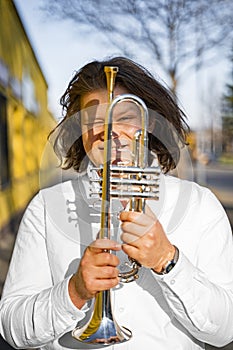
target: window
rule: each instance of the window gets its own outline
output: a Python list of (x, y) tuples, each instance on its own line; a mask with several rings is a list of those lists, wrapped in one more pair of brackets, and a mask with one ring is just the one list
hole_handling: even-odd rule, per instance
[(4, 96), (0, 94), (0, 190), (6, 186), (8, 185), (10, 179), (9, 168), (9, 160), (8, 143), (8, 139), (7, 118), (7, 113), (6, 104), (7, 100)]

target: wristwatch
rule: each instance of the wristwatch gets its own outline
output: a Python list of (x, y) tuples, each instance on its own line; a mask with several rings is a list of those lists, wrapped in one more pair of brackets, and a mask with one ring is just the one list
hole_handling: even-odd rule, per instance
[[(175, 249), (175, 254), (172, 260), (169, 260), (163, 269), (163, 270), (158, 273), (157, 271), (156, 273), (161, 275), (168, 274), (173, 268), (176, 264), (178, 260), (179, 256), (179, 251), (177, 247), (175, 246), (174, 245)], [(155, 272), (154, 269), (153, 271)]]

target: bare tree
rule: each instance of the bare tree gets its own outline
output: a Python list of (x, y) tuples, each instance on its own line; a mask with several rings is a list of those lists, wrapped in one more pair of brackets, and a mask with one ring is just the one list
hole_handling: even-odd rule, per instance
[(180, 77), (191, 68), (199, 69), (205, 60), (212, 61), (217, 49), (222, 49), (231, 41), (233, 20), (232, 21), (233, 5), (232, 0), (116, 0), (45, 0), (42, 10), (58, 19), (68, 19), (73, 21), (79, 29), (89, 31), (95, 29), (102, 33), (127, 56), (134, 58), (139, 50), (146, 52), (150, 55), (150, 60), (158, 63), (171, 80), (171, 90), (176, 91)]

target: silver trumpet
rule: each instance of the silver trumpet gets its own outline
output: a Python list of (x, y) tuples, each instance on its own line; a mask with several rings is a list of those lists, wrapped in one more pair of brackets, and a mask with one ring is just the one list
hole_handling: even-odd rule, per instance
[[(110, 239), (111, 205), (111, 198), (128, 198), (130, 203), (130, 210), (135, 211), (144, 211), (146, 200), (151, 199), (158, 200), (159, 190), (159, 181), (160, 169), (158, 165), (149, 167), (148, 162), (148, 111), (144, 102), (137, 96), (130, 94), (124, 94), (113, 99), (113, 93), (115, 82), (115, 78), (119, 68), (106, 66), (105, 71), (107, 82), (108, 99), (109, 105), (105, 120), (104, 139), (104, 164), (98, 168), (93, 168), (92, 171), (99, 174), (97, 180), (93, 175), (92, 182), (99, 182), (99, 189), (92, 195), (98, 195), (102, 197), (101, 206), (101, 225), (99, 238), (106, 238)], [(86, 343), (106, 345), (125, 342), (132, 337), (132, 332), (128, 329), (124, 327), (120, 327), (115, 320), (112, 312), (111, 295), (111, 290), (107, 290), (98, 293), (96, 297), (92, 315), (88, 324), (84, 329), (77, 327), (72, 332), (72, 336), (78, 340)], [(133, 141), (133, 156), (132, 165), (129, 166), (120, 164), (113, 165), (111, 161), (112, 139), (112, 129), (113, 111), (116, 105), (125, 101), (134, 102), (140, 108), (141, 116), (141, 129), (136, 132)], [(135, 260), (129, 257), (128, 265), (130, 270), (119, 274), (120, 280), (125, 283), (133, 281), (138, 278), (138, 271), (141, 265)]]

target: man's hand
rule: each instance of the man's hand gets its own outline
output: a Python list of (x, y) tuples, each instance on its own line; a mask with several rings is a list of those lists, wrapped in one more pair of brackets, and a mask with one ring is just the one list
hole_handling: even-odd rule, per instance
[(71, 279), (69, 283), (69, 292), (72, 302), (80, 309), (86, 302), (88, 300), (96, 296), (98, 292), (110, 289), (116, 286), (119, 282), (118, 276), (119, 272), (117, 267), (119, 263), (118, 257), (110, 253), (111, 250), (117, 251), (121, 249), (121, 245), (114, 241), (106, 239), (98, 239), (86, 248), (78, 269), (75, 275)]
[(148, 206), (146, 206), (146, 211), (145, 213), (129, 211), (124, 211), (120, 213), (120, 219), (122, 223), (121, 227), (122, 231), (121, 237), (124, 243), (122, 248), (127, 255), (136, 260), (144, 267), (152, 268), (156, 272), (160, 273), (168, 261), (173, 259), (175, 252), (175, 248), (168, 239), (161, 224)]

